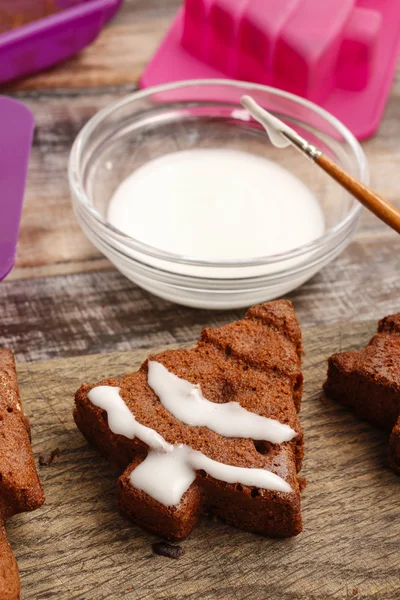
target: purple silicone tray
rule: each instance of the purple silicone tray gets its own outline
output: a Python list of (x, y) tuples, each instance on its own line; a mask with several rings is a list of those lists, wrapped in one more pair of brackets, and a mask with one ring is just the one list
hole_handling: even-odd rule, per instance
[(95, 39), (106, 22), (111, 19), (120, 6), (121, 0), (0, 0), (0, 83), (43, 70), (73, 55), (81, 50)]
[(6, 276), (13, 267), (16, 253), (28, 165), (34, 126), (34, 120), (32, 112), (20, 102), (10, 98), (0, 96), (0, 179), (1, 183), (0, 206), (0, 281)]

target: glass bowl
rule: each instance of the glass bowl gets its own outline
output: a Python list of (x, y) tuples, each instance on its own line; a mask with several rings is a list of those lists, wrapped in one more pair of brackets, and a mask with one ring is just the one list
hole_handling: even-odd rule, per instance
[[(91, 242), (128, 278), (151, 293), (173, 302), (194, 307), (213, 309), (238, 308), (280, 297), (301, 285), (336, 257), (347, 245), (356, 231), (361, 205), (317, 167), (293, 148), (281, 150), (271, 145), (265, 132), (259, 124), (251, 120), (240, 104), (241, 95), (249, 94), (260, 104), (285, 121), (353, 175), (366, 184), (369, 180), (367, 160), (358, 142), (346, 127), (331, 115), (311, 102), (286, 92), (262, 85), (226, 80), (196, 80), (159, 86), (134, 93), (100, 111), (85, 126), (75, 140), (69, 160), (69, 179), (74, 209), (81, 227)], [(107, 208), (116, 189), (127, 176), (147, 162), (168, 153), (195, 148), (219, 148), (223, 147), (249, 152), (280, 163), (305, 183), (318, 198), (325, 221), (325, 233), (313, 242), (285, 253), (243, 260), (208, 260), (174, 254), (147, 245), (126, 235), (107, 222)]]

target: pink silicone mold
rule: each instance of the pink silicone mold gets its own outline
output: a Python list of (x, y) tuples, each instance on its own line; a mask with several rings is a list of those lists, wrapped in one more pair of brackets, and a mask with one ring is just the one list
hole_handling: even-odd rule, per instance
[(323, 106), (346, 124), (358, 138), (364, 138), (374, 132), (379, 123), (391, 84), (400, 46), (400, 0), (295, 0), (186, 0), (167, 36), (144, 73), (141, 82), (143, 87), (184, 79), (226, 77), (274, 86), (307, 98)]

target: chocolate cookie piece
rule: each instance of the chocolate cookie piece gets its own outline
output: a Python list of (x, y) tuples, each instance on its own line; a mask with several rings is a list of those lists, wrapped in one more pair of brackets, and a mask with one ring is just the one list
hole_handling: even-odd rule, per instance
[(389, 466), (400, 475), (400, 416), (398, 420), (390, 435), (389, 448)]
[(153, 553), (162, 556), (173, 559), (179, 559), (184, 554), (184, 550), (181, 546), (173, 545), (169, 544), (165, 542), (160, 542), (152, 544)]
[(400, 415), (400, 313), (384, 317), (379, 323), (377, 333), (362, 350), (337, 353), (330, 357), (328, 363), (328, 374), (324, 389), (326, 395), (330, 398), (352, 408), (359, 417), (370, 422), (376, 426), (392, 432), (390, 438), (389, 461), (390, 466), (400, 472), (400, 425), (398, 420)]
[(1, 600), (15, 600), (20, 598), (20, 589), (18, 568), (17, 563), (7, 539), (4, 527), (0, 527), (0, 596)]
[[(245, 438), (225, 437), (205, 427), (189, 426), (169, 413), (147, 383), (148, 360), (137, 372), (118, 379), (109, 379), (100, 383), (81, 386), (75, 397), (75, 421), (86, 438), (109, 458), (118, 469), (126, 469), (119, 481), (121, 509), (137, 524), (167, 539), (178, 540), (187, 537), (202, 513), (213, 514), (244, 530), (277, 537), (296, 535), (301, 531), (300, 492), (297, 473), (300, 469), (303, 455), (303, 435), (296, 411), (300, 404), (302, 386), (301, 361), (301, 333), (291, 304), (286, 301), (275, 301), (249, 310), (245, 319), (218, 329), (207, 329), (202, 332), (201, 339), (195, 348), (167, 351), (148, 358), (161, 364), (171, 373), (195, 385), (199, 384), (205, 398), (214, 403), (237, 402), (248, 411), (289, 425), (295, 432), (293, 440), (279, 444)], [(183, 495), (178, 505), (165, 506), (146, 493), (133, 487), (130, 478), (132, 472), (147, 458), (148, 446), (137, 437), (131, 439), (111, 432), (106, 411), (94, 405), (88, 397), (89, 392), (100, 385), (118, 387), (121, 398), (139, 423), (156, 431), (169, 445), (183, 444), (219, 463), (251, 469), (264, 469), (277, 475), (290, 485), (290, 491), (277, 491), (221, 481), (212, 477), (202, 469), (198, 470), (195, 480)]]
[(0, 545), (3, 551), (0, 551), (0, 598), (19, 598), (19, 585), (18, 570), (5, 536), (4, 523), (10, 518), (18, 513), (34, 510), (44, 503), (44, 493), (37, 474), (30, 443), (30, 430), (29, 423), (23, 412), (21, 401), (19, 394), (15, 363), (12, 353), (6, 349), (0, 349)]

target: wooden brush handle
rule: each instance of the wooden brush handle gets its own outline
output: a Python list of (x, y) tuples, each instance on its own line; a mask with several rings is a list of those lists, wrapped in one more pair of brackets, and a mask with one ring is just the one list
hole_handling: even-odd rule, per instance
[(398, 233), (400, 233), (400, 211), (387, 201), (381, 197), (367, 186), (362, 183), (343, 170), (325, 155), (321, 154), (315, 161), (320, 167), (362, 203), (368, 209)]

